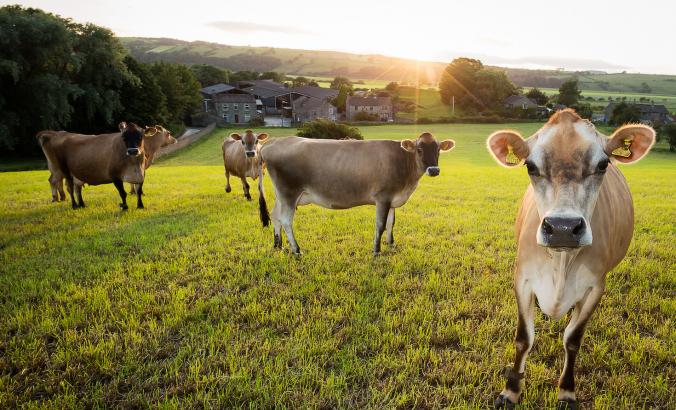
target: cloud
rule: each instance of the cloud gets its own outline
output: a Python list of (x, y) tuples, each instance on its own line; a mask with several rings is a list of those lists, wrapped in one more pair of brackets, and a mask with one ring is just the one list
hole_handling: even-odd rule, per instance
[(315, 34), (311, 31), (291, 26), (284, 26), (272, 25), (239, 21), (214, 21), (207, 23), (207, 26), (227, 32), (236, 33), (245, 33), (243, 34), (258, 32), (276, 33), (292, 35), (302, 35)]

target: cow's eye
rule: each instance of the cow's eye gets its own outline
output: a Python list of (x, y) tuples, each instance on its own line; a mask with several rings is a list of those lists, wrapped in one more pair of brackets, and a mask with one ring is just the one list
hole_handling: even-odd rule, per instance
[(597, 172), (600, 173), (605, 173), (609, 164), (609, 160), (607, 158), (602, 160), (597, 164)]
[(245, 145), (245, 143), (242, 139), (241, 141), (242, 145)]
[(540, 174), (538, 169), (536, 165), (531, 161), (527, 160), (525, 163), (529, 175), (534, 176), (539, 176)]

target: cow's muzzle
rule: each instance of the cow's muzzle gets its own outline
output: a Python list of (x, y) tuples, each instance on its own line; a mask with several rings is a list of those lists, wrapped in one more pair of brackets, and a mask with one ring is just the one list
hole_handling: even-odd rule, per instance
[(542, 241), (541, 245), (551, 248), (578, 248), (588, 244), (582, 242), (587, 232), (587, 225), (583, 217), (545, 217), (540, 226)]
[(432, 177), (438, 176), (440, 173), (440, 168), (437, 166), (431, 166), (426, 168), (426, 174)]
[(251, 158), (256, 156), (256, 155), (255, 151), (246, 151), (245, 153), (247, 157)]
[(141, 154), (141, 150), (138, 148), (128, 148), (127, 151), (127, 155), (130, 156), (137, 156)]

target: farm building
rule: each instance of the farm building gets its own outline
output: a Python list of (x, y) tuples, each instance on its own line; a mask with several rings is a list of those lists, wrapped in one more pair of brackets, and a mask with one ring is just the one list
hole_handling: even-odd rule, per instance
[(337, 121), (337, 108), (332, 105), (328, 99), (322, 99), (305, 96), (300, 96), (291, 102), (292, 114), (294, 122), (301, 123), (321, 118), (333, 121)]
[(532, 100), (524, 95), (513, 95), (506, 98), (504, 102), (504, 107), (509, 109), (513, 109), (517, 108), (525, 110), (530, 108), (534, 109), (538, 107), (537, 103)]
[(358, 113), (363, 112), (367, 114), (372, 114), (374, 119), (385, 122), (389, 122), (394, 121), (394, 115), (393, 106), (390, 97), (379, 97), (375, 96), (365, 97), (360, 97), (348, 96), (346, 100), (346, 117), (347, 121), (355, 121)]
[(283, 84), (275, 82), (272, 80), (248, 80), (238, 82), (239, 89), (260, 99), (262, 103), (264, 114), (277, 115), (281, 113), (284, 105), (279, 99), (279, 98), (289, 94), (289, 89)]
[[(660, 125), (674, 121), (665, 105), (645, 104), (637, 103), (639, 104), (627, 103), (627, 105), (635, 107), (640, 111), (640, 118), (641, 122), (650, 125)], [(604, 110), (604, 122), (608, 123), (612, 116), (614, 108), (617, 106), (617, 103), (609, 103)]]
[[(212, 114), (221, 119), (223, 118), (222, 107), (217, 104), (227, 103), (228, 100), (233, 98), (223, 96), (228, 95), (250, 96), (250, 94), (228, 84), (220, 83), (214, 85), (202, 88), (200, 92), (203, 98), (203, 104), (204, 112)], [(258, 112), (259, 116), (262, 114), (262, 101), (254, 99), (253, 105)], [(239, 99), (246, 99), (250, 104), (250, 99), (247, 97), (242, 97)]]
[(215, 112), (224, 123), (233, 124), (247, 123), (255, 118), (262, 118), (263, 114), (262, 111), (257, 109), (256, 104), (256, 98), (249, 94), (236, 94), (223, 93), (214, 95), (213, 104), (215, 108)]

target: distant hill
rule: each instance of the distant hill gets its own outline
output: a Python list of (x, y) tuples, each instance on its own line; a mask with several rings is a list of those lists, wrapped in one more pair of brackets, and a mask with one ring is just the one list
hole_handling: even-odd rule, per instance
[[(440, 74), (448, 62), (423, 62), (379, 55), (364, 55), (341, 52), (262, 47), (234, 46), (199, 41), (191, 42), (162, 38), (120, 38), (123, 44), (134, 58), (144, 62), (165, 61), (189, 64), (208, 64), (231, 70), (277, 71), (292, 75), (323, 77), (344, 76), (353, 79), (397, 81), (404, 84), (416, 84), (416, 77), (421, 85), (437, 85)], [(514, 83), (522, 87), (536, 87), (558, 88), (562, 82), (573, 76), (578, 76), (581, 90), (664, 95), (676, 95), (676, 75), (628, 74), (610, 74), (598, 72), (571, 72), (551, 70), (538, 70), (503, 68)]]

